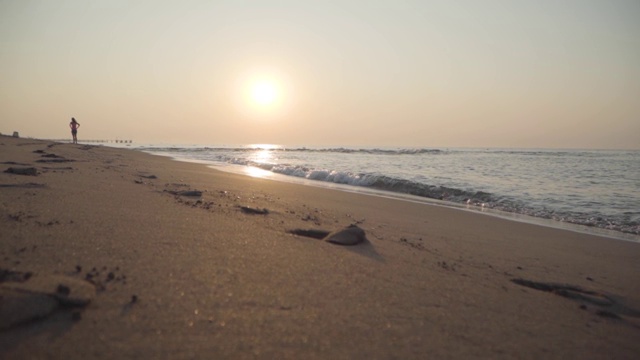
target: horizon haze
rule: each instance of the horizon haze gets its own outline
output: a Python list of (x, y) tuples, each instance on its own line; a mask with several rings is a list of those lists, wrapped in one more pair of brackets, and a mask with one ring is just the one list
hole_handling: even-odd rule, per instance
[(70, 138), (69, 121), (74, 116), (81, 125), (77, 139), (130, 139), (137, 143), (194, 144), (268, 144), (316, 146), (389, 146), (410, 147), (640, 149), (640, 2), (632, 0), (502, 1), (292, 1), (134, 1), (34, 1), (0, 0), (0, 132), (6, 135), (18, 130), (21, 136), (51, 139)]

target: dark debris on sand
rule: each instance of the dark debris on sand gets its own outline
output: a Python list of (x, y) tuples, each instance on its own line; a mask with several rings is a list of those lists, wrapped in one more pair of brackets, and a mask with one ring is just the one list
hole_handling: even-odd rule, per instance
[(22, 184), (0, 184), (0, 188), (43, 188), (47, 187), (43, 184), (35, 183), (24, 183)]
[(179, 196), (194, 197), (198, 197), (202, 196), (202, 191), (196, 190), (172, 191), (174, 190), (164, 190), (167, 192), (174, 195)]
[(243, 213), (253, 215), (265, 215), (269, 214), (269, 210), (265, 208), (259, 209), (261, 208), (254, 208), (246, 206), (239, 206), (240, 209)]
[(21, 168), (15, 167), (11, 167), (6, 170), (3, 172), (7, 173), (19, 175), (33, 176), (37, 176), (38, 175), (37, 170), (36, 168), (32, 167)]
[(295, 229), (287, 231), (292, 234), (322, 240), (333, 244), (349, 246), (356, 245), (363, 243), (368, 242), (365, 232), (363, 229), (352, 223), (351, 225), (333, 232), (325, 231), (327, 230), (311, 229)]
[(58, 163), (73, 162), (76, 160), (61, 158), (53, 158), (51, 159), (42, 159), (36, 160), (36, 162), (41, 163)]
[(551, 283), (534, 281), (519, 278), (511, 279), (513, 283), (533, 289), (551, 293), (565, 298), (579, 302), (581, 304), (580, 309), (586, 310), (590, 307), (595, 307), (595, 314), (599, 316), (614, 319), (622, 319), (621, 315), (640, 318), (640, 311), (633, 308), (623, 303), (624, 299), (607, 293), (587, 289), (577, 286), (566, 284)]

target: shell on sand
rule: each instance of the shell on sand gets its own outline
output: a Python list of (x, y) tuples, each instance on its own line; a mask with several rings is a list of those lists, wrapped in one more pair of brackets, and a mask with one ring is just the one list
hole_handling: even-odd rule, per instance
[(333, 232), (326, 236), (323, 240), (334, 244), (350, 246), (359, 244), (363, 242), (367, 241), (366, 236), (364, 230), (356, 225), (351, 225), (347, 227), (337, 231)]

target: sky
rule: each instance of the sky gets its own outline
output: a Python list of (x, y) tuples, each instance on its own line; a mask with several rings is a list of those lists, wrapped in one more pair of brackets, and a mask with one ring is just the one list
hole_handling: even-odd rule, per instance
[(193, 144), (230, 145), (266, 143), (294, 146), (385, 146), (443, 148), (462, 147), (640, 149), (640, 0), (467, 0), (449, 1), (351, 0), (333, 1), (77, 0), (61, 1), (0, 0), (0, 133), (48, 139), (70, 139), (69, 121), (73, 116), (81, 124), (78, 139), (127, 139), (139, 144)]

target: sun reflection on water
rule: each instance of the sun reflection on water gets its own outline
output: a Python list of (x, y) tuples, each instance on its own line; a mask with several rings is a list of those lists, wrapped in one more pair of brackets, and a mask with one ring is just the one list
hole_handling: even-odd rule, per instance
[(251, 144), (246, 146), (251, 149), (273, 150), (282, 149), (283, 147), (282, 145), (274, 144)]
[(246, 175), (248, 175), (252, 177), (261, 178), (268, 178), (272, 176), (274, 174), (271, 172), (257, 167), (249, 166), (250, 167), (246, 167), (243, 169)]
[(253, 177), (264, 178), (270, 177), (274, 174), (267, 170), (260, 168), (259, 166), (265, 164), (276, 164), (278, 159), (274, 150), (279, 150), (284, 148), (280, 145), (272, 144), (252, 144), (247, 147), (254, 150), (250, 156), (248, 157), (249, 161), (257, 166), (249, 166), (243, 171), (248, 175)]
[(257, 150), (250, 158), (250, 160), (259, 163), (271, 163), (275, 159), (274, 155), (271, 150)]

